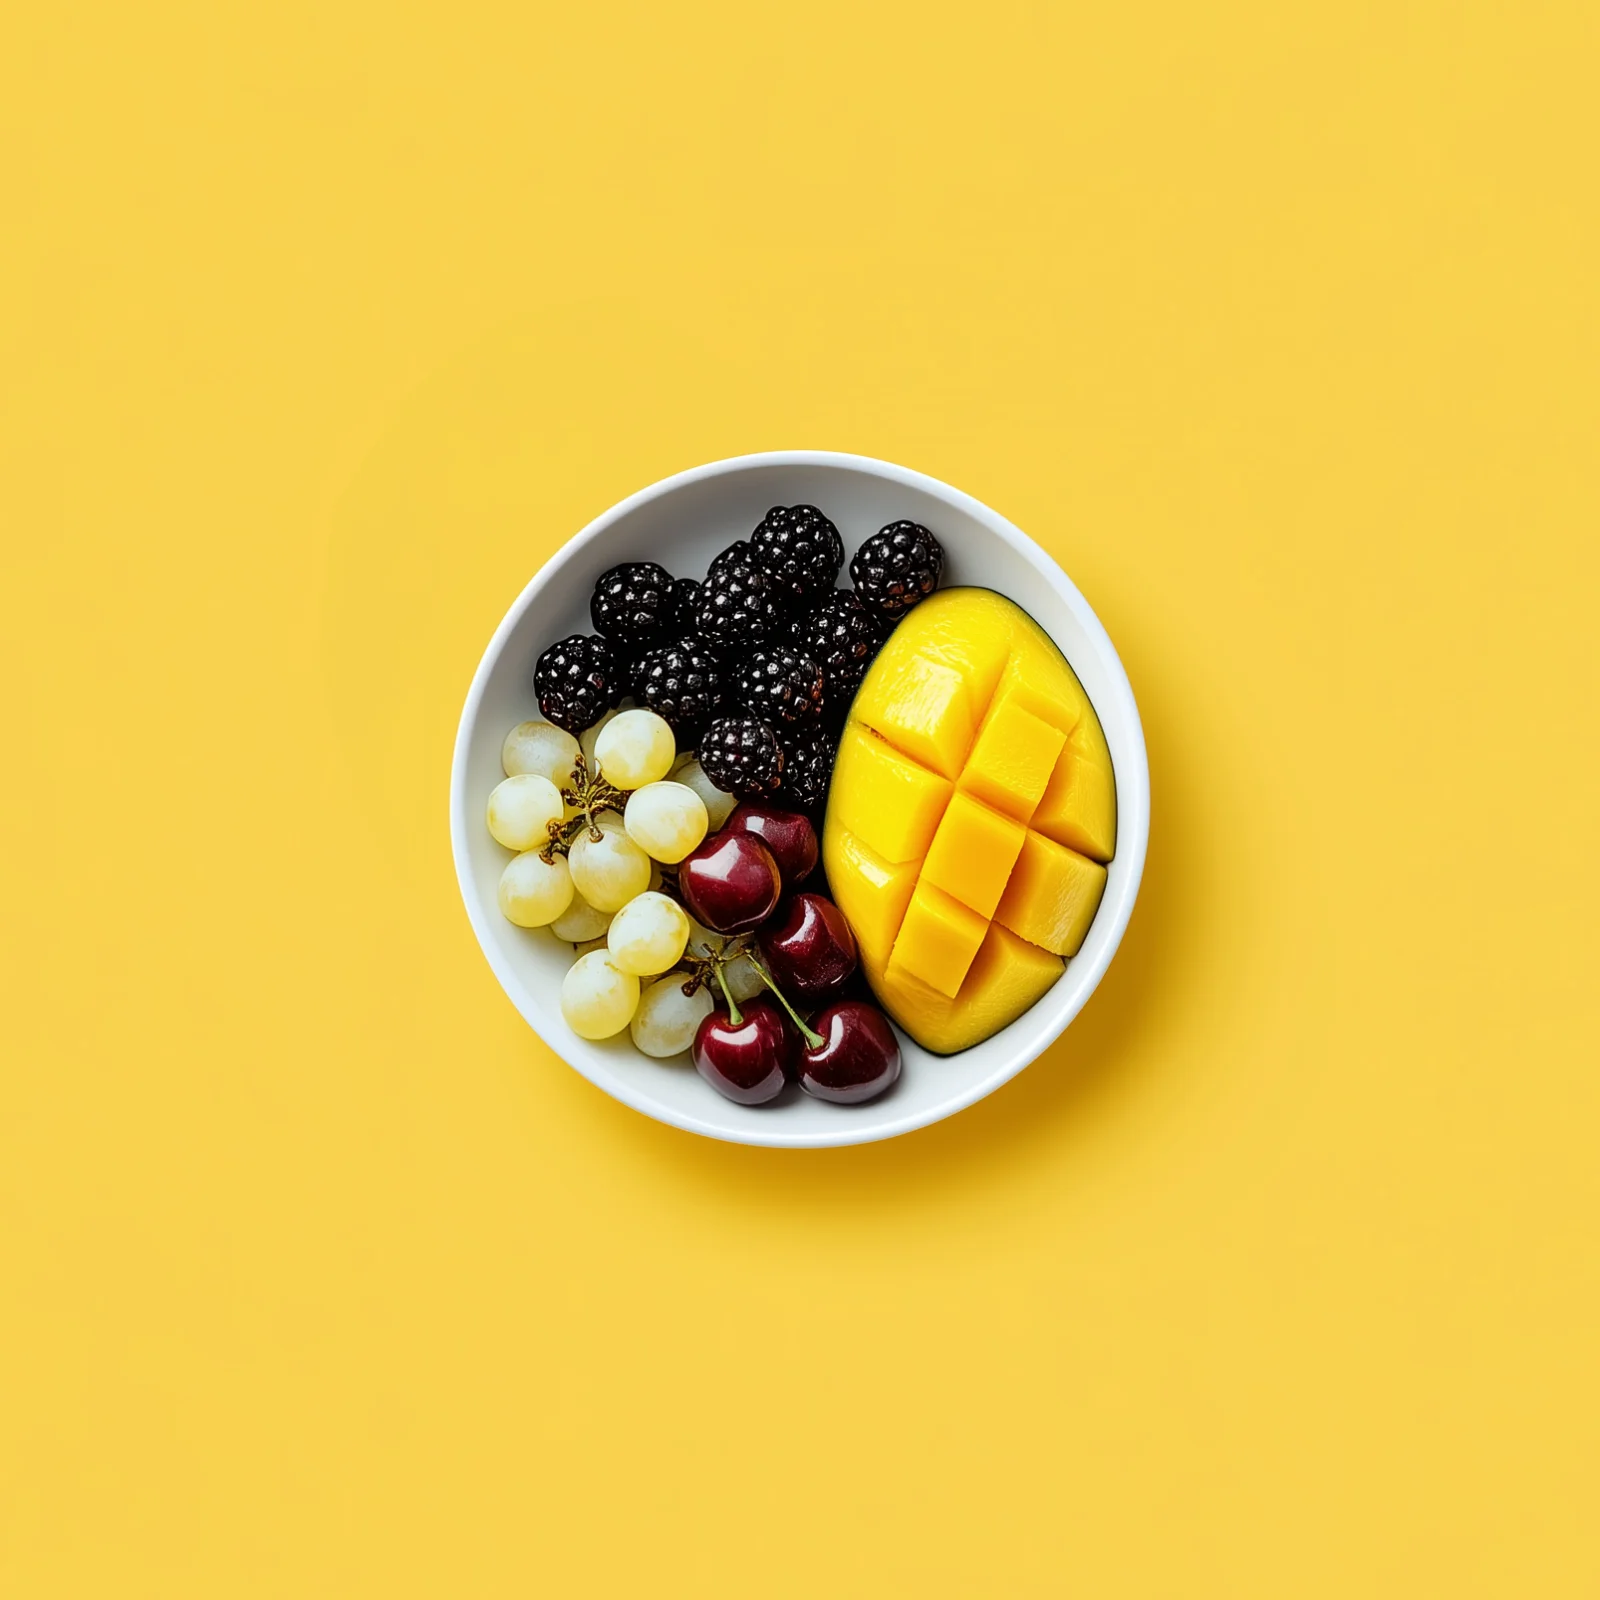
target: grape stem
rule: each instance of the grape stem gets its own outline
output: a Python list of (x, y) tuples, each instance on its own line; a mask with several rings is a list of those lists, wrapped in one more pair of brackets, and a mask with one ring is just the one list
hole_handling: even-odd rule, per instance
[(604, 835), (594, 820), (594, 812), (608, 810), (622, 814), (628, 795), (604, 779), (600, 772), (590, 777), (585, 757), (581, 753), (576, 757), (571, 776), (573, 787), (561, 789), (561, 797), (566, 804), (581, 809), (581, 814), (565, 821), (553, 819), (547, 826), (549, 841), (541, 852), (541, 859), (550, 864), (555, 856), (568, 854), (572, 843), (580, 832), (586, 831), (592, 843), (598, 843)]

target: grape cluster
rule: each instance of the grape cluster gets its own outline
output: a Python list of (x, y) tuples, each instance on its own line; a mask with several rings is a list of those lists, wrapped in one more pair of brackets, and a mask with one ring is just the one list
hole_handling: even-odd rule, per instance
[(521, 928), (546, 928), (576, 951), (560, 990), (562, 1016), (577, 1037), (599, 1041), (627, 1031), (640, 1052), (663, 1060), (689, 1051), (701, 1076), (726, 1097), (750, 1106), (774, 1099), (791, 1083), (817, 1098), (848, 1104), (873, 1098), (894, 1085), (902, 1066), (898, 1042), (881, 1011), (850, 991), (858, 961), (854, 934), (834, 903), (804, 886), (820, 860), (816, 828), (804, 814), (758, 803), (737, 806), (694, 756), (679, 752), (671, 725), (647, 707), (608, 712), (578, 736), (547, 722), (521, 722), (501, 746), (505, 776), (488, 797), (485, 821), (494, 839), (514, 853), (502, 872), (498, 896), (501, 913)]

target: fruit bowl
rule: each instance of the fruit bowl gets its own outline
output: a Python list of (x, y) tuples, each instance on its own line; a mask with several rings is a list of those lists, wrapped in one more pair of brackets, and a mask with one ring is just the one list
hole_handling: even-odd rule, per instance
[[(580, 531), (534, 576), (498, 626), (477, 668), (461, 715), (451, 774), (451, 834), (456, 871), (471, 925), (498, 981), (525, 1020), (553, 1050), (597, 1086), (637, 1111), (692, 1133), (748, 1144), (799, 1147), (854, 1144), (892, 1137), (943, 1119), (989, 1094), (1032, 1062), (1063, 1033), (1097, 986), (1119, 945), (1138, 893), (1148, 837), (1149, 789), (1146, 751), (1135, 699), (1114, 647), (1088, 604), (1057, 564), (1020, 530), (980, 502), (930, 477), (889, 463), (841, 453), (797, 451), (740, 456), (676, 474), (623, 500)], [(573, 954), (543, 929), (521, 929), (501, 917), (495, 895), (506, 856), (484, 827), (485, 800), (501, 777), (500, 750), (507, 728), (538, 713), (531, 686), (535, 660), (551, 641), (588, 628), (589, 595), (599, 574), (622, 561), (656, 560), (678, 574), (699, 576), (715, 554), (750, 531), (773, 504), (817, 504), (837, 524), (849, 553), (881, 526), (904, 517), (927, 525), (944, 544), (946, 584), (993, 588), (1027, 610), (1066, 655), (1099, 715), (1113, 761), (1117, 788), (1118, 842), (1101, 904), (1080, 951), (1041, 1000), (1003, 1030), (955, 1056), (934, 1056), (901, 1034), (905, 1071), (891, 1093), (862, 1106), (831, 1105), (789, 1089), (777, 1102), (752, 1108), (719, 1098), (687, 1060), (659, 1062), (636, 1052), (627, 1035), (595, 1044), (576, 1037), (562, 1018), (559, 993)]]

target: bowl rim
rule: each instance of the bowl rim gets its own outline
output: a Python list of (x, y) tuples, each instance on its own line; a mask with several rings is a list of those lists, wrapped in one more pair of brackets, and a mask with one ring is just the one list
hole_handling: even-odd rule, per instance
[[(1149, 771), (1142, 724), (1130, 682), (1112, 641), (1088, 602), (1053, 557), (1013, 523), (976, 498), (925, 473), (874, 457), (822, 450), (776, 450), (722, 458), (666, 476), (615, 503), (566, 541), (533, 575), (502, 618), (478, 662), (458, 723), (451, 766), (450, 801), (451, 846), (457, 882), (473, 933), (497, 981), (522, 1018), (562, 1061), (609, 1095), (650, 1118), (691, 1133), (734, 1143), (773, 1148), (819, 1148), (877, 1142), (942, 1121), (988, 1096), (1027, 1067), (1065, 1032), (1098, 987), (1121, 943), (1138, 896), (1147, 852), (1149, 821)], [(471, 877), (467, 827), (477, 812), (468, 806), (468, 749), (486, 687), (509, 638), (554, 575), (601, 538), (610, 527), (643, 505), (705, 479), (756, 469), (815, 466), (844, 468), (878, 477), (939, 499), (979, 521), (1020, 554), (1071, 610), (1101, 659), (1109, 681), (1108, 696), (1095, 706), (1103, 722), (1111, 716), (1130, 733), (1131, 759), (1115, 767), (1118, 799), (1118, 859), (1125, 865), (1114, 893), (1110, 884), (1094, 923), (1107, 922), (1090, 961), (1073, 986), (1076, 998), (1052, 1025), (1037, 1031), (984, 1075), (929, 1106), (865, 1126), (841, 1119), (838, 1128), (785, 1132), (780, 1121), (753, 1118), (748, 1131), (720, 1126), (650, 1098), (599, 1064), (572, 1062), (519, 999), (522, 981), (499, 956)]]

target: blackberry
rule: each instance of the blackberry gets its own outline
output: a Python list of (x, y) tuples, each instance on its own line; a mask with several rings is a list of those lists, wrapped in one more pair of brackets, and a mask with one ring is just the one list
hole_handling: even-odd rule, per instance
[(620, 664), (607, 641), (599, 636), (574, 634), (547, 648), (537, 660), (534, 677), (535, 691), (544, 718), (575, 735), (587, 729), (621, 697), (624, 686)]
[(791, 636), (797, 650), (821, 664), (825, 676), (827, 699), (830, 707), (854, 695), (885, 637), (881, 622), (852, 590), (836, 590), (792, 625)]
[(763, 570), (737, 557), (720, 566), (714, 563), (702, 587), (695, 618), (698, 634), (717, 651), (744, 650), (773, 636), (782, 622), (777, 590)]
[(780, 644), (750, 653), (733, 679), (733, 694), (740, 704), (780, 729), (812, 721), (821, 713), (824, 697), (824, 671), (814, 660)]
[(725, 567), (737, 564), (753, 564), (754, 558), (753, 545), (747, 540), (737, 540), (714, 557), (707, 568), (707, 580), (711, 578)]
[(836, 753), (836, 740), (823, 728), (811, 728), (786, 736), (784, 740), (783, 793), (802, 811), (820, 812), (825, 804)]
[(637, 649), (647, 649), (667, 636), (671, 621), (674, 581), (666, 569), (651, 561), (619, 565), (606, 571), (597, 582), (591, 596), (590, 613), (595, 630), (616, 644)]
[(781, 785), (784, 767), (784, 751), (776, 732), (768, 722), (751, 716), (723, 716), (712, 721), (701, 736), (697, 752), (703, 770), (714, 786), (745, 799), (773, 794)]
[(722, 700), (721, 677), (717, 661), (692, 638), (686, 638), (646, 654), (638, 664), (633, 677), (633, 691), (643, 705), (670, 723), (681, 747), (691, 740)]
[(750, 537), (754, 560), (776, 582), (791, 605), (800, 605), (833, 587), (844, 561), (844, 546), (836, 526), (813, 505), (802, 505), (772, 507)]
[(667, 611), (668, 631), (670, 636), (683, 637), (693, 633), (695, 626), (695, 614), (698, 607), (702, 586), (698, 580), (687, 578), (673, 579)]
[(943, 572), (943, 549), (928, 529), (907, 519), (891, 523), (864, 542), (851, 561), (850, 572), (856, 591), (865, 604), (895, 622), (936, 588)]

